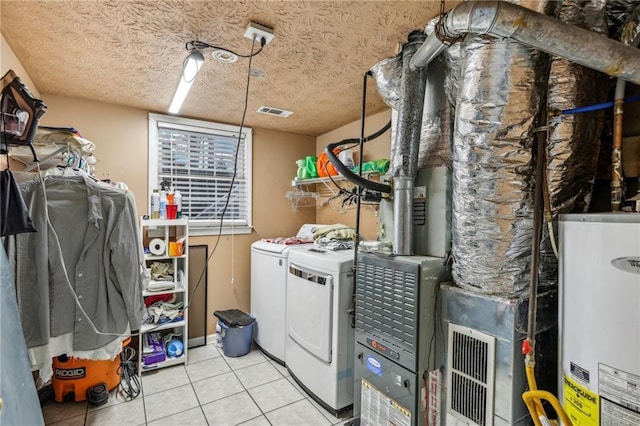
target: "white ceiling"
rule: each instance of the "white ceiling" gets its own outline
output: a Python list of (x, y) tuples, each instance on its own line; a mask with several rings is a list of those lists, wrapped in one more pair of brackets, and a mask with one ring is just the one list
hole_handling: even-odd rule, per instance
[[(422, 27), (440, 11), (440, 1), (275, 1), (241, 0), (235, 1), (173, 0), (141, 1), (118, 0), (34, 1), (2, 1), (0, 5), (1, 32), (42, 94), (62, 95), (130, 106), (165, 114), (181, 74), (183, 60), (188, 55), (184, 43), (196, 39), (245, 53), (251, 50), (251, 41), (242, 36), (249, 21), (260, 22), (274, 29), (275, 37), (253, 61), (252, 68), (265, 72), (266, 78), (251, 79), (246, 125), (309, 135), (318, 135), (358, 119), (361, 111), (362, 76), (372, 65), (395, 54), (398, 44), (404, 41), (411, 30)], [(210, 50), (205, 53), (205, 62), (179, 115), (234, 124), (238, 124), (242, 115), (248, 60), (244, 58), (233, 64), (221, 63), (212, 58)], [(262, 105), (295, 111), (289, 118), (272, 117), (254, 112)], [(367, 111), (373, 113), (386, 108), (371, 83), (368, 92)], [(446, 1), (447, 10), (458, 1)]]

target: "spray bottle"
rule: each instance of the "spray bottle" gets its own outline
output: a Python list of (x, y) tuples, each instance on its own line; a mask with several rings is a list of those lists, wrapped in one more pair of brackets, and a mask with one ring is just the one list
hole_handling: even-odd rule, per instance
[(161, 219), (165, 219), (167, 218), (166, 211), (167, 200), (166, 191), (162, 190), (161, 192), (160, 190), (159, 211), (159, 218)]
[(153, 189), (153, 191), (151, 197), (151, 212), (150, 217), (153, 219), (158, 219), (160, 216), (160, 196), (158, 192), (158, 189)]
[(178, 189), (176, 190), (174, 194), (174, 202), (177, 206), (177, 218), (182, 218), (182, 196)]

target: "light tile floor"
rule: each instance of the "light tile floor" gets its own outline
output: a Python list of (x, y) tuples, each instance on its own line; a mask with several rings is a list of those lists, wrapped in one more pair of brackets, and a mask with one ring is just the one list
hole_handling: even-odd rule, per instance
[(244, 425), (323, 426), (344, 424), (349, 420), (336, 418), (309, 397), (293, 380), (286, 368), (264, 356), (260, 351), (254, 349), (247, 355), (237, 358), (226, 357), (213, 344), (189, 350), (189, 362), (188, 366), (180, 365), (142, 374), (142, 393), (137, 399), (127, 402), (117, 391), (113, 391), (106, 405), (96, 408), (85, 403), (57, 403), (51, 400), (43, 406), (43, 414), (46, 424), (79, 426), (86, 425), (154, 425)]

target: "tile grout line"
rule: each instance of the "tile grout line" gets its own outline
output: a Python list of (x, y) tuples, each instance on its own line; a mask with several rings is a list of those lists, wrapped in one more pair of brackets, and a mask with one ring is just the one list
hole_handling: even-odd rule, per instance
[[(241, 385), (244, 391), (237, 392), (215, 400), (207, 402), (205, 405), (239, 394), (243, 392), (246, 392), (260, 411), (262, 413), (260, 415), (245, 421), (249, 421), (253, 419), (264, 415), (264, 414), (258, 405), (253, 399), (249, 393), (247, 389), (239, 378), (235, 373), (235, 371), (227, 361), (222, 354), (220, 354), (218, 349), (219, 356), (206, 359), (197, 362), (201, 362), (218, 358), (222, 358), (229, 369), (229, 372), (226, 372), (195, 381), (197, 382), (220, 376), (221, 375), (231, 372)], [(209, 422), (203, 409), (200, 401), (193, 385), (194, 381), (190, 378), (192, 377), (187, 373), (188, 378), (196, 396), (200, 408), (205, 418), (205, 420), (209, 425)], [(253, 366), (250, 365), (243, 368)], [(259, 363), (252, 365), (258, 365)]]
[[(295, 385), (293, 380), (290, 376), (286, 376), (274, 365), (275, 361), (270, 360), (268, 356), (264, 356), (267, 360), (276, 371), (293, 386), (296, 391), (302, 395), (302, 399), (297, 400), (283, 406), (275, 408), (266, 412), (263, 412), (267, 421), (271, 424), (270, 420), (266, 417), (266, 413), (271, 413), (275, 411), (283, 408), (297, 403), (304, 400), (308, 400), (309, 404), (326, 420), (332, 425), (333, 424), (315, 405), (311, 403), (310, 396), (305, 393), (300, 387), (300, 389)], [(280, 380), (281, 378), (268, 382), (255, 387), (257, 387)], [(286, 369), (286, 367), (278, 363), (281, 366)], [(260, 407), (258, 408), (262, 411)]]
[[(145, 416), (145, 424), (149, 423), (146, 412), (146, 396), (152, 396), (175, 389), (175, 387), (155, 392), (149, 395), (144, 394), (144, 389), (142, 389), (143, 399), (143, 404)], [(184, 370), (189, 382), (176, 387), (183, 387), (189, 385), (191, 385), (199, 405), (200, 406), (198, 398), (192, 383), (188, 374), (186, 370), (186, 364), (180, 365)], [(169, 415), (165, 417), (167, 417), (182, 413), (191, 410), (197, 407), (193, 407)], [(163, 419), (159, 418), (151, 421), (153, 422)], [(206, 415), (205, 418), (206, 421)]]
[(144, 417), (144, 425), (146, 426), (148, 422), (147, 420), (146, 407), (146, 399), (145, 401), (146, 396), (143, 387), (144, 386), (142, 382), (142, 376), (140, 376), (140, 391), (142, 398), (143, 409)]
[[(244, 391), (250, 398), (258, 409), (261, 414), (259, 415), (264, 417), (271, 426), (271, 422), (268, 419), (260, 406), (257, 402), (253, 397), (249, 391), (245, 386), (237, 375), (235, 371), (228, 363), (225, 358), (225, 361), (231, 370), (232, 373), (236, 378), (241, 385), (244, 390)], [(255, 416), (258, 417), (260, 416)], [(248, 421), (251, 419), (247, 420)]]
[[(186, 369), (186, 364), (185, 366), (185, 371), (194, 392), (199, 405), (200, 410), (208, 426), (210, 425), (209, 421), (203, 409), (203, 404), (201, 403), (197, 393), (194, 386), (194, 381), (191, 380), (191, 377)], [(197, 362), (205, 361), (209, 360), (209, 361), (216, 358), (221, 357), (221, 355), (217, 349), (217, 347), (215, 347), (217, 354), (218, 352), (218, 357), (214, 357), (203, 359)], [(206, 334), (205, 337), (205, 345), (204, 345), (206, 348)], [(213, 376), (211, 377), (215, 377), (217, 376)], [(201, 380), (205, 380), (207, 379), (203, 379)], [(195, 361), (194, 364), (196, 363)]]
[[(185, 371), (189, 380), (189, 384), (190, 384), (195, 395), (198, 405), (207, 425), (209, 425), (209, 421), (206, 416), (206, 414), (205, 414), (201, 403), (192, 381), (191, 378), (186, 370), (185, 366)], [(189, 410), (185, 410), (183, 411), (187, 411)], [(212, 359), (216, 357), (211, 358)]]

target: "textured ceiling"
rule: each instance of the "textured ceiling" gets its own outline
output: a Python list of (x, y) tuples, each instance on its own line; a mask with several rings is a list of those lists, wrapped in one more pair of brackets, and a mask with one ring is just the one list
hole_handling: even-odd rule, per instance
[[(394, 55), (398, 44), (404, 41), (411, 30), (421, 27), (440, 10), (440, 1), (198, 1), (172, 0), (142, 1), (1, 1), (0, 5), (1, 31), (41, 93), (88, 99), (130, 106), (157, 112), (166, 112), (181, 74), (182, 63), (187, 54), (185, 42), (196, 39), (245, 53), (251, 50), (251, 41), (243, 37), (248, 21), (255, 21), (274, 28), (275, 37), (253, 61), (252, 67), (265, 73), (267, 77), (251, 79), (246, 125), (309, 135), (318, 135), (360, 118), (363, 73), (380, 60)], [(209, 49), (205, 54), (205, 62), (179, 115), (237, 124), (241, 118), (248, 62), (245, 58), (233, 64), (221, 63), (212, 58)], [(289, 118), (272, 117), (254, 112), (262, 105), (295, 111)], [(367, 111), (374, 113), (385, 107), (370, 83), (368, 93)], [(447, 10), (458, 2), (446, 1)]]

